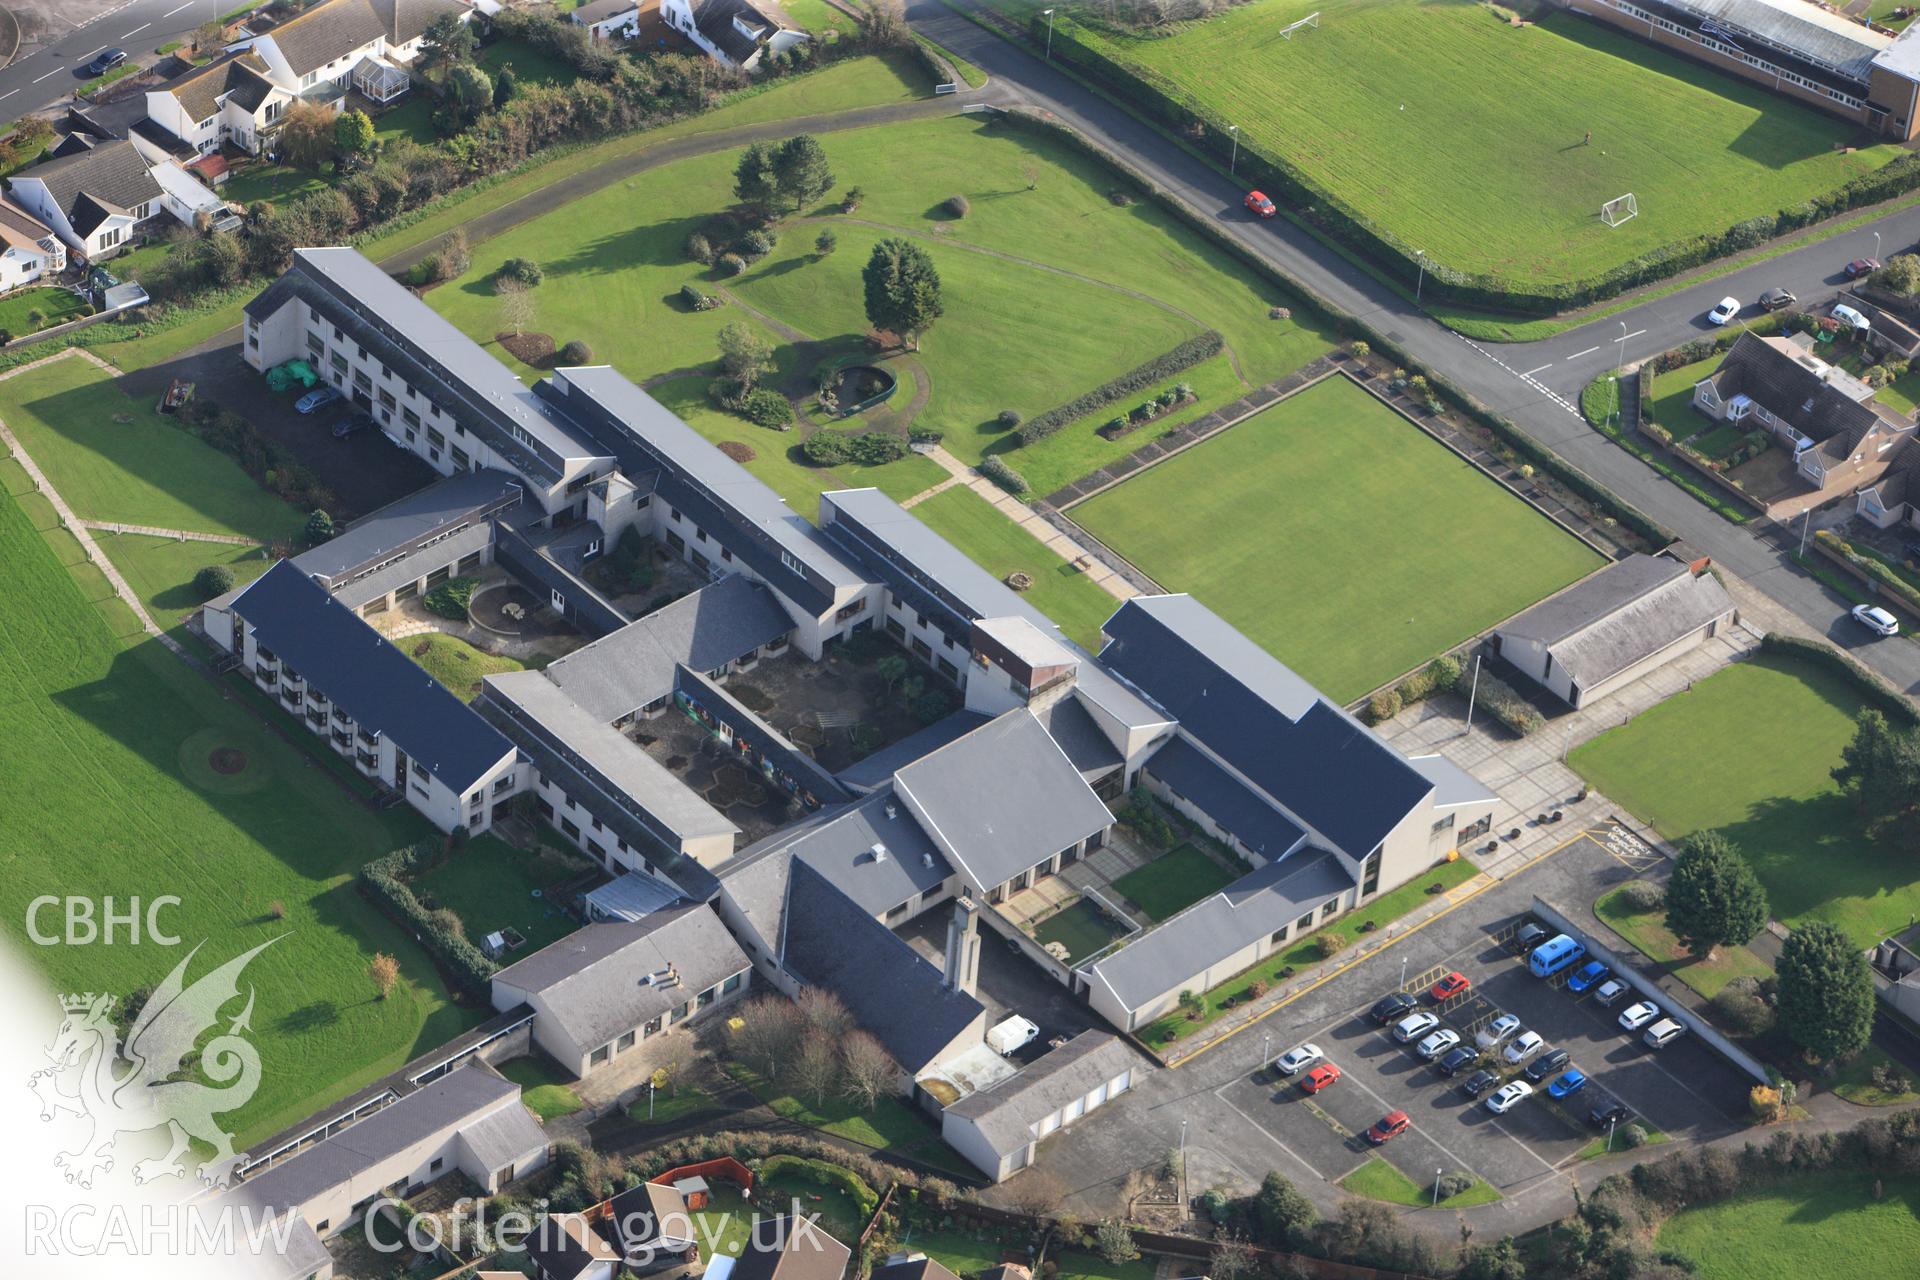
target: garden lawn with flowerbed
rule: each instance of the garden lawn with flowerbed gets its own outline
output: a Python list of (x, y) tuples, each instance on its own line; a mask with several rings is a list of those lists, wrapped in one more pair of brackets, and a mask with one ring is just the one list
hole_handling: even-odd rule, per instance
[(509, 964), (574, 931), (578, 923), (548, 896), (554, 887), (592, 869), (582, 855), (567, 855), (549, 845), (531, 853), (492, 835), (483, 835), (446, 854), (438, 865), (414, 879), (412, 886), (428, 909), (449, 908), (462, 918), (468, 938), (478, 946), (489, 933), (512, 928), (526, 938), (526, 944), (502, 959)]
[(1237, 876), (1191, 844), (1182, 844), (1169, 852), (1113, 881), (1111, 887), (1143, 910), (1156, 922), (1164, 920), (1230, 884)]
[(837, 1095), (817, 1104), (799, 1099), (781, 1085), (767, 1081), (741, 1063), (729, 1062), (724, 1066), (728, 1074), (754, 1092), (767, 1107), (783, 1118), (881, 1151), (897, 1154), (969, 1177), (975, 1176), (970, 1167), (940, 1136), (937, 1128), (915, 1109), (898, 1098), (884, 1094), (870, 1111)]
[[(1349, 1192), (1366, 1198), (1409, 1207), (1422, 1208), (1435, 1206), (1433, 1183), (1421, 1186), (1384, 1158), (1375, 1156), (1340, 1180), (1338, 1185)], [(1441, 1208), (1465, 1208), (1494, 1202), (1502, 1198), (1497, 1189), (1476, 1176), (1468, 1189), (1439, 1200), (1436, 1205)]]
[[(19, 338), (85, 315), (92, 310), (86, 301), (68, 290), (51, 287), (36, 287), (10, 294), (0, 299), (0, 330)], [(41, 315), (37, 323), (31, 316), (36, 312)]]
[(1905, 1268), (1893, 1260), (1920, 1257), (1920, 1177), (1890, 1173), (1877, 1180), (1872, 1175), (1823, 1172), (1792, 1179), (1770, 1188), (1680, 1212), (1659, 1227), (1656, 1246), (1683, 1254), (1694, 1262), (1699, 1280), (1802, 1280), (1815, 1276), (1880, 1275)]
[(526, 1057), (504, 1063), (498, 1068), (504, 1077), (522, 1087), (521, 1101), (544, 1123), (582, 1110), (584, 1105), (566, 1075), (540, 1057)]
[(1127, 933), (1127, 927), (1113, 919), (1091, 898), (1082, 897), (1032, 925), (1033, 936), (1043, 947), (1057, 942), (1067, 951), (1065, 963), (1071, 966), (1081, 963)]

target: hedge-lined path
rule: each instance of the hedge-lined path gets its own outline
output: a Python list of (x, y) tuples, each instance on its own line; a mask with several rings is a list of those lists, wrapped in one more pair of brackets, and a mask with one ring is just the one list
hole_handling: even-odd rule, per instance
[(130, 524), (98, 520), (83, 520), (82, 524), (88, 529), (119, 534), (141, 535), (185, 541), (215, 543), (227, 545), (253, 546), (258, 545), (256, 540), (242, 536), (210, 533)]

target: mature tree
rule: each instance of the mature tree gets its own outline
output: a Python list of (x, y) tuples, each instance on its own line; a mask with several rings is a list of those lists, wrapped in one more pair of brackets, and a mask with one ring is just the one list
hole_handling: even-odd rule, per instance
[(773, 166), (776, 186), (781, 198), (790, 202), (793, 211), (797, 212), (807, 204), (825, 196), (833, 187), (834, 179), (824, 150), (814, 137), (802, 134), (781, 142), (773, 154)]
[(1016, 1211), (1037, 1219), (1048, 1219), (1057, 1214), (1068, 1192), (1068, 1188), (1059, 1176), (1046, 1169), (1029, 1168), (1007, 1184), (1006, 1200), (1009, 1206)]
[(1853, 740), (1843, 749), (1841, 765), (1830, 771), (1835, 781), (1854, 796), (1859, 807), (1872, 819), (1908, 813), (1920, 802), (1920, 733), (1892, 726), (1881, 711), (1867, 707), (1859, 713)]
[(911, 668), (903, 654), (891, 653), (880, 658), (874, 665), (875, 674), (883, 680), (889, 692), (908, 674)]
[(276, 138), (276, 145), (282, 158), (293, 165), (315, 171), (328, 162), (334, 154), (336, 140), (334, 115), (325, 106), (311, 102), (295, 102), (287, 112)]
[(879, 1097), (891, 1091), (902, 1070), (878, 1039), (866, 1030), (856, 1030), (841, 1043), (842, 1091), (846, 1097), (868, 1111), (873, 1109)]
[(784, 1067), (802, 1032), (802, 1021), (799, 1010), (791, 1000), (779, 995), (769, 994), (759, 996), (740, 1006), (727, 1023), (729, 1048), (736, 1057), (768, 1080), (778, 1080), (784, 1073)]
[(387, 999), (399, 979), (400, 970), (398, 962), (394, 956), (384, 953), (376, 953), (367, 970), (368, 977), (373, 983), (381, 1000)]
[(425, 29), (420, 50), (413, 64), (414, 68), (422, 72), (471, 61), (475, 51), (475, 40), (462, 12), (449, 10), (441, 13), (431, 20)]
[(825, 988), (809, 986), (801, 988), (794, 1001), (800, 1012), (802, 1022), (808, 1030), (821, 1032), (833, 1045), (838, 1043), (855, 1030), (854, 1018), (838, 996)]
[(1813, 1057), (1824, 1061), (1856, 1052), (1867, 1044), (1871, 1032), (1874, 998), (1870, 973), (1864, 954), (1840, 928), (1828, 922), (1812, 921), (1796, 927), (1785, 942), (1778, 965), (1778, 1024)]
[(517, 92), (517, 79), (510, 63), (502, 67), (494, 81), (493, 107), (497, 110), (503, 107), (514, 98)]
[(679, 1085), (691, 1070), (698, 1056), (698, 1049), (691, 1035), (683, 1034), (661, 1036), (649, 1052), (649, 1059), (654, 1065), (655, 1088), (669, 1092), (677, 1092)]
[(930, 257), (919, 245), (901, 238), (887, 238), (876, 244), (863, 271), (866, 315), (875, 328), (897, 334), (910, 349), (917, 349), (918, 337), (943, 313), (940, 279)]
[(349, 109), (341, 113), (335, 120), (335, 146), (338, 151), (349, 156), (365, 155), (373, 150), (376, 138), (373, 122), (366, 113), (357, 109)]
[(737, 322), (730, 322), (721, 328), (717, 336), (723, 371), (736, 382), (742, 392), (752, 388), (761, 374), (770, 372), (775, 368), (772, 345), (756, 332)]
[(1494, 1244), (1470, 1247), (1463, 1251), (1456, 1280), (1525, 1280), (1526, 1272), (1525, 1265), (1512, 1237), (1508, 1236)]
[(1307, 1239), (1318, 1217), (1312, 1204), (1283, 1174), (1271, 1170), (1265, 1177), (1253, 1205), (1260, 1242), (1272, 1248), (1296, 1248)]
[(315, 509), (310, 515), (305, 525), (304, 534), (306, 541), (313, 546), (328, 541), (334, 536), (335, 528), (330, 514), (323, 509)]
[(459, 126), (465, 127), (491, 108), (494, 96), (493, 83), (485, 71), (477, 65), (470, 62), (461, 62), (449, 68), (443, 82), (446, 101), (452, 106)]
[(1094, 1227), (1094, 1246), (1097, 1253), (1108, 1263), (1118, 1266), (1138, 1258), (1140, 1253), (1132, 1232), (1124, 1223), (1104, 1219)]
[(776, 164), (776, 150), (767, 144), (757, 142), (748, 146), (742, 153), (735, 167), (734, 193), (739, 202), (764, 217), (772, 217), (782, 201)]
[(1920, 257), (1912, 254), (1901, 254), (1889, 259), (1881, 269), (1874, 273), (1871, 282), (1878, 287), (1910, 297), (1920, 295)]
[(1224, 1234), (1217, 1239), (1213, 1248), (1207, 1273), (1211, 1280), (1252, 1280), (1259, 1272), (1260, 1257), (1253, 1246), (1238, 1236)]
[(835, 1038), (817, 1029), (809, 1028), (804, 1033), (788, 1064), (788, 1074), (795, 1089), (819, 1107), (838, 1088), (841, 1072), (840, 1059)]
[(1697, 958), (1710, 958), (1719, 946), (1740, 946), (1751, 940), (1765, 925), (1770, 913), (1766, 893), (1749, 866), (1731, 843), (1717, 831), (1704, 830), (1683, 838), (1666, 893), (1666, 926)]

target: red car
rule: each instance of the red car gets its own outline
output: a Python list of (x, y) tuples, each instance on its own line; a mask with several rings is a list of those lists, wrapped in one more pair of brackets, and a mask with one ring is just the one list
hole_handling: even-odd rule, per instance
[(1330, 1063), (1324, 1063), (1309, 1070), (1302, 1080), (1302, 1089), (1309, 1094), (1316, 1094), (1340, 1079), (1342, 1074), (1338, 1067)]
[(1396, 1110), (1387, 1114), (1367, 1131), (1366, 1137), (1372, 1145), (1378, 1146), (1403, 1133), (1410, 1127), (1410, 1117), (1403, 1111)]
[(1438, 1003), (1466, 993), (1470, 987), (1470, 980), (1462, 973), (1456, 971), (1448, 974), (1437, 982), (1430, 990), (1430, 997)]
[(1866, 276), (1879, 269), (1882, 265), (1877, 259), (1869, 258), (1861, 258), (1849, 262), (1845, 269), (1845, 275), (1850, 281)]
[(1244, 202), (1246, 208), (1264, 219), (1276, 217), (1277, 210), (1274, 202), (1259, 190), (1252, 190), (1246, 196)]

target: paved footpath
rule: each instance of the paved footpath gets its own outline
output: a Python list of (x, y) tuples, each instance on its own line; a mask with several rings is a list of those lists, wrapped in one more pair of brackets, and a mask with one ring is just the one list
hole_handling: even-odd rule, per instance
[(113, 533), (149, 536), (176, 540), (245, 546), (257, 546), (256, 540), (236, 535), (218, 534), (96, 520), (80, 521), (87, 529)]

